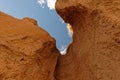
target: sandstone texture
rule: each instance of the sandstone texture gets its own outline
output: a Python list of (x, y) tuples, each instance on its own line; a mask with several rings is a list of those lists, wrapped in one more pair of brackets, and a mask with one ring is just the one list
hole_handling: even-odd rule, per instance
[(56, 9), (58, 13), (65, 21), (67, 23), (71, 24), (74, 33), (73, 34), (73, 41), (70, 45), (67, 52), (67, 55), (63, 56), (60, 56), (56, 67), (56, 80), (120, 80), (120, 0), (57, 0), (56, 5)]
[(0, 80), (55, 80), (55, 70), (57, 59), (58, 51), (56, 48), (55, 44), (55, 40), (44, 30), (39, 27), (38, 28), (37, 21), (36, 21), (30, 18), (18, 19), (12, 17), (8, 15), (1, 12), (0, 13)]

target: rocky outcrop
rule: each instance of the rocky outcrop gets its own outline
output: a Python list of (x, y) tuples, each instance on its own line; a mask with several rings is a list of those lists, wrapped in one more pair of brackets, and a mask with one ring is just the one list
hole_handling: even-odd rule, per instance
[(30, 18), (26, 18), (19, 20), (21, 19), (16, 19), (12, 17), (1, 12), (0, 13), (0, 80), (55, 80), (55, 76), (54, 78), (55, 72), (55, 68), (57, 60), (58, 53), (59, 53), (55, 45), (55, 40), (45, 31), (39, 27), (37, 25), (37, 21), (34, 20)]
[(62, 55), (60, 56), (58, 51), (56, 48), (55, 44), (55, 40), (44, 30), (39, 27), (38, 27), (37, 23), (38, 22), (33, 19), (29, 18), (17, 19), (5, 14), (1, 12), (0, 13), (0, 80), (120, 80), (120, 1), (118, 0), (64, 0), (57, 0), (56, 5), (56, 9), (59, 15), (68, 23), (72, 26), (72, 28), (70, 27), (71, 32), (73, 28), (73, 41), (70, 45), (67, 51), (67, 54), (63, 56)]
[(56, 9), (58, 13), (66, 22), (67, 23), (71, 24), (72, 27), (74, 32), (73, 37), (73, 41), (70, 45), (67, 52), (67, 55), (63, 56), (60, 56), (57, 64), (56, 71), (56, 79), (59, 80), (120, 80), (120, 1), (118, 0), (57, 0), (56, 5)]

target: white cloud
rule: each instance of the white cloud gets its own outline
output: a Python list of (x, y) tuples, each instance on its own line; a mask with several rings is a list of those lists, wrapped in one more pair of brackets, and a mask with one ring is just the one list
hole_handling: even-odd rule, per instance
[(59, 18), (59, 22), (60, 20), (62, 24), (65, 23), (63, 19), (61, 18)]
[(47, 6), (48, 6), (50, 10), (55, 9), (55, 4), (56, 0), (38, 0), (38, 3), (43, 7), (47, 2)]
[(62, 45), (61, 50), (60, 48), (60, 53), (63, 55), (65, 55), (67, 51), (67, 46), (66, 45)]
[(73, 30), (71, 25), (69, 24), (67, 24), (68, 35), (71, 37), (73, 36)]
[(47, 0), (47, 4), (50, 9), (55, 9), (55, 4), (56, 0)]
[(46, 2), (45, 0), (38, 0), (38, 2), (43, 9), (45, 7), (43, 6), (47, 3)]

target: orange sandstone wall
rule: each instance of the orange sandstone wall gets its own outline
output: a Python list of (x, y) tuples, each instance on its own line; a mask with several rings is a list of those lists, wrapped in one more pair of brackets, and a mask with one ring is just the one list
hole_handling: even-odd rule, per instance
[(19, 20), (21, 19), (16, 19), (8, 15), (1, 12), (0, 13), (0, 80), (55, 80), (55, 68), (57, 61), (57, 57), (59, 53), (55, 45), (55, 40), (44, 30), (39, 27), (38, 28), (37, 21), (36, 21), (30, 18), (26, 18)]
[(120, 1), (118, 0), (57, 0), (56, 5), (56, 9), (58, 13), (67, 23), (71, 24), (74, 32), (73, 37), (73, 41), (70, 45), (67, 52), (67, 55), (63, 56), (60, 56), (57, 64), (56, 71), (56, 80), (120, 80)]

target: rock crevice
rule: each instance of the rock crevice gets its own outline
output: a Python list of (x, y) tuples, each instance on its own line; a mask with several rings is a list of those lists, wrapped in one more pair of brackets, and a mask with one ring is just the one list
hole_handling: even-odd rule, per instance
[(57, 0), (56, 5), (56, 10), (60, 16), (64, 19), (66, 23), (69, 23), (72, 27), (74, 33), (73, 36), (73, 41), (70, 45), (67, 51), (67, 55), (61, 56), (55, 45), (56, 43), (54, 39), (44, 30), (39, 27), (38, 28), (37, 21), (36, 21), (30, 18), (18, 19), (12, 17), (2, 12), (0, 12), (0, 80), (120, 80), (120, 45), (120, 1), (118, 0), (63, 0)]

